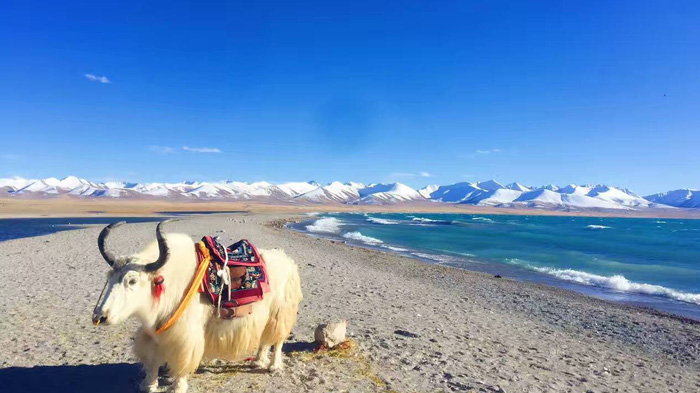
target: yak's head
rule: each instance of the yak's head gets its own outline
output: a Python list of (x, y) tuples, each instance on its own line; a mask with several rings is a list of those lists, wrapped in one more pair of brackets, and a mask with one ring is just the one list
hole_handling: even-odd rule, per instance
[(163, 224), (169, 220), (158, 223), (156, 231), (159, 255), (155, 261), (144, 261), (140, 255), (125, 257), (117, 257), (105, 248), (105, 243), (111, 231), (125, 222), (112, 223), (103, 229), (98, 238), (98, 244), (101, 255), (112, 268), (108, 275), (107, 281), (100, 297), (95, 307), (92, 318), (95, 325), (104, 324), (116, 324), (134, 315), (144, 316), (150, 311), (152, 294), (155, 273), (163, 267), (170, 257), (170, 251), (162, 231)]

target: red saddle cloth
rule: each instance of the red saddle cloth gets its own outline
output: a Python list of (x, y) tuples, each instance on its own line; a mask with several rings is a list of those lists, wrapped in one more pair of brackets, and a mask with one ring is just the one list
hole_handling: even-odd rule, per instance
[[(241, 240), (227, 247), (223, 247), (216, 239), (206, 235), (202, 240), (209, 250), (211, 259), (200, 288), (200, 293), (205, 293), (217, 310), (220, 317), (226, 319), (247, 315), (252, 312), (252, 303), (262, 300), (264, 293), (269, 292), (269, 282), (264, 260), (260, 256), (256, 248), (246, 239)], [(224, 269), (224, 263), (230, 275), (231, 286), (225, 284), (223, 275), (218, 273)], [(198, 263), (201, 263), (201, 256), (198, 252)]]

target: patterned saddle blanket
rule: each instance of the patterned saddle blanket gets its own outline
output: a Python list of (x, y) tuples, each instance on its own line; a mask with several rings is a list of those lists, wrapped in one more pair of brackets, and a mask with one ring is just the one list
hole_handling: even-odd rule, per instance
[(229, 319), (250, 314), (252, 310), (252, 304), (263, 299), (264, 293), (269, 292), (269, 282), (264, 261), (260, 256), (256, 248), (246, 239), (241, 240), (227, 247), (220, 244), (217, 238), (206, 236), (201, 239), (210, 251), (211, 259), (199, 291), (205, 293), (217, 310), (219, 317)]

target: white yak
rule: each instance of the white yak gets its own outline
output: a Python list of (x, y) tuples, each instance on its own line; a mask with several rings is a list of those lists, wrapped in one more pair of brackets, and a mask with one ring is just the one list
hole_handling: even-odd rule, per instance
[[(282, 370), (282, 346), (296, 322), (298, 308), (302, 295), (297, 264), (281, 250), (260, 250), (260, 255), (265, 262), (269, 278), (270, 290), (261, 301), (252, 304), (252, 314), (228, 320), (218, 318), (214, 307), (205, 295), (197, 293), (177, 321), (168, 329), (158, 334), (153, 333), (174, 313), (195, 275), (196, 259), (194, 243), (187, 234), (162, 234), (163, 221), (156, 229), (157, 241), (152, 243), (139, 253), (126, 257), (117, 257), (105, 248), (105, 242), (111, 230), (124, 222), (105, 226), (98, 239), (98, 246), (103, 257), (111, 266), (107, 281), (93, 313), (93, 322), (97, 325), (117, 324), (134, 315), (142, 323), (135, 340), (135, 351), (145, 370), (146, 376), (140, 386), (143, 391), (155, 391), (158, 387), (158, 368), (165, 364), (175, 380), (169, 391), (178, 393), (187, 391), (187, 376), (195, 371), (203, 359), (221, 359), (239, 361), (257, 352), (255, 365), (273, 371)], [(153, 293), (154, 279), (159, 276), (163, 277), (165, 290), (157, 300)], [(274, 346), (272, 361), (268, 360), (268, 351)]]

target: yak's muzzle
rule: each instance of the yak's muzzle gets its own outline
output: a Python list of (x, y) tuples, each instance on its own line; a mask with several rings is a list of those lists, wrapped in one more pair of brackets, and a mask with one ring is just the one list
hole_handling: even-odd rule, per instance
[(101, 324), (106, 324), (108, 320), (107, 316), (101, 313), (95, 312), (92, 317), (92, 321), (95, 326), (97, 326)]

